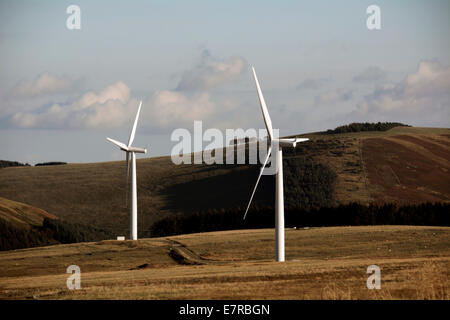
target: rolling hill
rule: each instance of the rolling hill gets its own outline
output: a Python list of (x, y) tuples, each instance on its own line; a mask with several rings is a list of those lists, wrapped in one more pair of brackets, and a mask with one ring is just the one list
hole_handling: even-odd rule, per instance
[(53, 238), (53, 233), (44, 226), (48, 221), (53, 221), (58, 218), (41, 209), (22, 203), (6, 199), (0, 197), (0, 228), (1, 232), (0, 241), (0, 250), (9, 250), (13, 249), (47, 245), (60, 243)]
[[(306, 135), (311, 141), (299, 144), (294, 151), (285, 150), (285, 174), (292, 176), (284, 181), (286, 185), (295, 187), (303, 196), (289, 195), (290, 188), (286, 188), (286, 205), (299, 198), (307, 204), (317, 206), (343, 204), (356, 201), (362, 203), (420, 203), (428, 201), (450, 202), (450, 129), (398, 127), (384, 132), (365, 132), (334, 134), (315, 133)], [(41, 208), (66, 221), (104, 228), (118, 235), (128, 236), (129, 214), (127, 203), (125, 183), (125, 161), (113, 162), (34, 167), (12, 167), (0, 169), (0, 196)], [(137, 160), (139, 209), (138, 216), (139, 237), (147, 237), (151, 235), (149, 231), (152, 224), (167, 216), (195, 212), (212, 208), (220, 210), (245, 208), (259, 169), (258, 165), (174, 165), (169, 156)], [(273, 177), (264, 175), (255, 198), (255, 206), (273, 205)]]
[(7, 250), (64, 243), (68, 243), (84, 241), (90, 241), (100, 238), (110, 238), (113, 236), (108, 231), (90, 226), (70, 223), (61, 220), (55, 216), (41, 209), (22, 203), (6, 199), (0, 197), (0, 250)]
[(45, 218), (50, 219), (56, 219), (55, 216), (41, 209), (19, 202), (13, 201), (0, 197), (0, 220), (8, 223), (18, 228), (29, 229), (35, 227), (41, 227)]

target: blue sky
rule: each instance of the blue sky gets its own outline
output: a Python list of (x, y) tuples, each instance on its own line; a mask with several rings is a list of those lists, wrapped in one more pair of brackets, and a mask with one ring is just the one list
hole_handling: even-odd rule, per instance
[[(279, 127), (282, 135), (322, 130), (354, 121), (399, 121), (418, 126), (448, 127), (450, 120), (450, 41), (448, 35), (450, 28), (450, 3), (446, 1), (391, 1), (69, 1), (1, 1), (0, 6), (0, 146), (0, 158), (33, 163), (46, 161), (90, 162), (122, 159), (123, 155), (105, 140), (106, 135), (126, 142), (139, 99), (144, 102), (135, 145), (150, 148), (150, 156), (169, 154), (174, 142), (170, 142), (170, 132), (179, 127), (192, 129), (194, 120), (204, 120), (203, 128), (264, 128), (249, 67), (255, 65), (275, 127)], [(366, 8), (373, 3), (381, 8), (381, 30), (369, 31), (366, 26)], [(66, 9), (71, 3), (81, 7), (81, 30), (67, 30), (66, 25)]]

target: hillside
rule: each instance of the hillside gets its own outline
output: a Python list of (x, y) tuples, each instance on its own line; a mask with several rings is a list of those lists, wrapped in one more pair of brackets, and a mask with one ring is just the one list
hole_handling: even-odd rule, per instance
[[(339, 227), (286, 230), (286, 263), (274, 263), (274, 229), (227, 231), (128, 241), (105, 241), (73, 244), (0, 252), (0, 299), (450, 299), (450, 227), (377, 226), (373, 227)], [(81, 290), (70, 291), (66, 287), (67, 274), (65, 269), (72, 264), (79, 265), (81, 272)], [(381, 290), (370, 290), (366, 289), (367, 267), (374, 264), (381, 268)]]
[(13, 201), (0, 197), (0, 220), (8, 223), (18, 228), (29, 229), (35, 227), (41, 227), (45, 218), (50, 219), (56, 219), (55, 216), (41, 209), (19, 202)]
[(112, 234), (102, 229), (86, 225), (76, 224), (66, 222), (43, 210), (23, 203), (9, 200), (4, 198), (0, 198), (0, 250), (7, 250), (63, 243), (69, 243), (85, 241), (93, 241), (108, 238), (112, 238)]
[(4, 198), (0, 198), (0, 250), (9, 250), (13, 249), (47, 245), (60, 243), (53, 238), (53, 233), (43, 226), (51, 221), (56, 221), (56, 217), (41, 209), (22, 203), (9, 200)]
[(317, 143), (321, 143), (325, 146), (313, 154), (317, 161), (326, 164), (336, 172), (338, 176), (335, 191), (335, 198), (337, 203), (343, 203), (347, 201), (406, 204), (416, 204), (431, 201), (446, 202), (450, 201), (450, 129), (403, 127), (397, 127), (384, 132), (364, 132), (330, 135), (330, 139), (322, 138), (317, 139)]
[[(386, 132), (364, 132), (337, 134), (307, 134), (311, 141), (299, 144), (294, 151), (285, 150), (285, 174), (291, 178), (285, 180), (286, 205), (298, 201), (303, 205), (323, 206), (353, 202), (370, 203), (421, 203), (427, 201), (439, 201), (448, 202), (450, 198), (450, 129), (397, 127)], [(125, 161), (113, 162), (34, 167), (13, 167), (0, 169), (0, 196), (32, 205), (47, 211), (70, 222), (86, 224), (111, 230), (116, 235), (128, 236), (129, 216), (125, 184)], [(187, 213), (210, 209), (244, 209), (254, 185), (259, 169), (258, 165), (174, 165), (169, 156), (137, 160), (139, 209), (138, 216), (139, 237), (148, 237), (150, 228), (153, 223), (169, 215)], [(273, 206), (274, 177), (263, 176), (254, 201), (256, 206)], [(301, 195), (289, 193), (293, 184)]]

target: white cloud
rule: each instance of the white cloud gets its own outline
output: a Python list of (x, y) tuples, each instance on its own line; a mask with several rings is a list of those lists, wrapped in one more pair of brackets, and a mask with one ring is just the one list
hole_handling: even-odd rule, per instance
[(75, 81), (67, 76), (55, 76), (46, 72), (41, 74), (33, 80), (24, 80), (20, 82), (11, 90), (10, 95), (13, 97), (26, 98), (30, 98), (50, 94), (55, 94), (69, 91), (70, 90), (79, 85), (80, 80)]
[[(176, 90), (163, 90), (153, 93), (143, 104), (141, 119), (141, 126), (146, 127), (153, 131), (166, 131), (172, 128), (192, 125), (193, 120), (210, 120), (214, 118), (219, 121), (217, 114), (235, 108), (235, 104), (232, 99), (221, 99), (221, 109), (216, 108), (217, 104), (207, 90), (230, 82), (242, 73), (246, 64), (244, 59), (236, 57), (221, 60), (211, 57), (206, 51), (202, 58), (202, 63), (194, 68), (185, 72)], [(12, 125), (21, 128), (95, 128), (118, 127), (128, 124), (134, 118), (138, 103), (137, 99), (131, 96), (130, 88), (121, 80), (98, 91), (90, 91), (64, 102), (55, 103), (51, 101), (40, 105), (29, 106), (23, 103), (12, 106), (8, 109)], [(49, 92), (51, 85), (42, 85), (37, 86), (40, 90), (29, 90), (29, 92)], [(45, 79), (58, 79), (49, 75)], [(44, 83), (45, 81), (40, 80), (36, 82)], [(33, 87), (29, 85), (23, 87)], [(55, 91), (57, 86), (53, 86)]]
[[(130, 96), (130, 90), (127, 85), (120, 81), (98, 92), (87, 92), (71, 104), (53, 104), (42, 112), (19, 112), (13, 115), (12, 122), (15, 126), (23, 128), (97, 128), (118, 127), (129, 124), (134, 117), (137, 109), (138, 100)], [(158, 131), (179, 126), (192, 124), (194, 120), (206, 119), (214, 114), (215, 104), (208, 93), (199, 93), (191, 95), (186, 95), (177, 91), (164, 90), (155, 93), (148, 99), (143, 102), (143, 108), (141, 114), (141, 126)]]
[[(119, 81), (97, 92), (89, 91), (70, 103), (55, 103), (39, 110), (17, 112), (12, 115), (11, 122), (14, 126), (22, 128), (94, 128), (117, 127), (129, 124), (134, 117), (139, 101), (130, 95), (130, 89), (124, 82)], [(143, 102), (143, 108), (141, 118), (141, 125), (157, 131), (184, 125), (190, 125), (195, 120), (207, 119), (215, 115), (216, 103), (212, 101), (210, 94), (206, 92), (185, 93), (172, 90), (156, 91), (152, 96)], [(227, 106), (226, 101), (222, 106)]]
[(15, 85), (12, 89), (6, 90), (1, 94), (0, 101), (0, 119), (3, 117), (11, 117), (17, 113), (32, 112), (38, 112), (61, 101), (73, 100), (80, 96), (84, 80), (82, 79), (74, 79), (68, 76), (63, 76), (53, 75), (45, 72), (39, 75), (33, 80), (24, 80)]
[(188, 96), (176, 91), (165, 90), (163, 91), (156, 92), (150, 100), (151, 109), (153, 124), (158, 127), (173, 127), (188, 123), (193, 123), (191, 121), (205, 119), (213, 114), (215, 109), (215, 103), (211, 101), (211, 96), (207, 93), (196, 94), (192, 96)]
[(176, 89), (180, 91), (197, 91), (208, 90), (228, 83), (234, 80), (246, 70), (247, 64), (244, 58), (238, 56), (221, 59), (211, 56), (207, 50), (204, 50), (199, 64), (193, 68), (184, 72), (180, 81)]
[(119, 81), (114, 84), (102, 90), (98, 93), (91, 91), (83, 95), (77, 102), (77, 106), (82, 109), (97, 103), (102, 104), (110, 100), (118, 100), (122, 103), (126, 103), (130, 97), (130, 90), (126, 84), (121, 81)]
[(358, 104), (358, 111), (363, 114), (369, 115), (394, 116), (398, 118), (410, 119), (414, 119), (418, 122), (427, 123), (432, 119), (437, 123), (448, 125), (450, 120), (450, 67), (445, 67), (435, 61), (421, 61), (416, 72), (408, 75), (405, 79), (396, 83), (385, 84), (376, 87), (374, 91), (364, 97), (364, 101)]
[(97, 93), (92, 91), (86, 93), (72, 103), (68, 104), (60, 104), (56, 103), (40, 112), (17, 112), (12, 117), (12, 123), (18, 127), (27, 128), (83, 128), (106, 127), (112, 127), (120, 125), (129, 119), (128, 110), (138, 103), (136, 100), (130, 98), (130, 90), (127, 85), (120, 81), (109, 86)]

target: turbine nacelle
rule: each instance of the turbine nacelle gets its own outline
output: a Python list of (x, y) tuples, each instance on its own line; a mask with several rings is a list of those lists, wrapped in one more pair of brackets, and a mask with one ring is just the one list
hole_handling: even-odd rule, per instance
[(123, 150), (125, 151), (137, 153), (145, 153), (143, 154), (147, 153), (147, 149), (143, 148), (133, 147), (129, 147), (128, 150)]
[(291, 147), (295, 148), (297, 143), (306, 141), (310, 140), (307, 138), (283, 138), (279, 139), (273, 140), (276, 144), (278, 141), (278, 145), (281, 147)]
[(129, 147), (127, 146), (123, 143), (110, 138), (107, 138), (107, 140), (113, 143), (118, 146), (121, 150), (127, 152), (144, 153), (144, 154), (147, 153), (147, 149), (145, 148), (132, 147), (132, 146)]
[(118, 146), (121, 150), (127, 152), (142, 153), (146, 153), (148, 149), (142, 148), (132, 147), (131, 144), (133, 143), (135, 135), (136, 129), (141, 108), (142, 104), (142, 100), (140, 102), (136, 116), (131, 133), (129, 138), (128, 145), (126, 145), (126, 144), (110, 138), (107, 138), (107, 140), (113, 143)]

